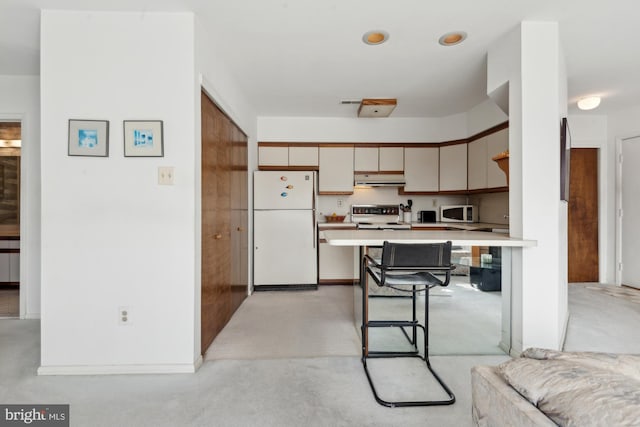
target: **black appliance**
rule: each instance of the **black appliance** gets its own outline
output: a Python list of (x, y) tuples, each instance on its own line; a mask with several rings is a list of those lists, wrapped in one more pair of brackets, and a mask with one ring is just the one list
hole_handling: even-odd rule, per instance
[(434, 210), (423, 210), (418, 212), (418, 221), (421, 223), (435, 223), (436, 221), (436, 211)]

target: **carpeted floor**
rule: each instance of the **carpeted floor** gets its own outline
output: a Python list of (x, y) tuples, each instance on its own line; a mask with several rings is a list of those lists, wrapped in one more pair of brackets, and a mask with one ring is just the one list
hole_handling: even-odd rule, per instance
[[(332, 357), (284, 358), (253, 360), (211, 360), (203, 364), (197, 373), (168, 375), (60, 376), (37, 377), (36, 373), (40, 356), (40, 323), (36, 320), (1, 320), (0, 328), (0, 403), (67, 403), (71, 405), (71, 426), (301, 426), (423, 426), (462, 427), (471, 426), (471, 408), (470, 367), (477, 365), (495, 365), (509, 359), (505, 356), (431, 356), (432, 365), (456, 394), (456, 404), (447, 407), (385, 408), (374, 401), (358, 356)], [(637, 326), (640, 322), (640, 305), (590, 288), (595, 284), (569, 286), (569, 305), (571, 316), (567, 333), (567, 350), (591, 350), (597, 346), (598, 350), (625, 353), (640, 353), (640, 339)], [(406, 392), (407, 382), (398, 385), (396, 368), (389, 376), (390, 369), (377, 365), (372, 366), (384, 397), (392, 398)], [(267, 339), (276, 342), (280, 339), (277, 331)], [(338, 300), (335, 305), (346, 309), (346, 301)], [(421, 381), (416, 374), (411, 381), (420, 386)], [(396, 361), (402, 363), (416, 362), (412, 359)], [(335, 309), (336, 316), (341, 315), (341, 309)], [(407, 366), (410, 376), (414, 367)]]
[(360, 340), (353, 319), (353, 290), (349, 287), (337, 286), (335, 287), (321, 287), (316, 291), (289, 291), (257, 292), (245, 300), (224, 329), (216, 338), (205, 355), (205, 360), (222, 359), (258, 359), (336, 356), (356, 356), (360, 354)]
[[(229, 323), (213, 342), (205, 356), (205, 360), (226, 359), (250, 359), (340, 356), (358, 356), (361, 351), (360, 346), (359, 327), (355, 325), (353, 310), (353, 288), (349, 286), (322, 286), (317, 291), (267, 292), (256, 292), (244, 302)], [(497, 345), (500, 339), (501, 301), (500, 292), (482, 292), (470, 287), (467, 277), (454, 278), (448, 288), (434, 288), (430, 295), (430, 355), (472, 354), (504, 354)], [(369, 304), (371, 319), (408, 319), (411, 314), (410, 298), (371, 298)], [(371, 348), (377, 350), (395, 349), (407, 343), (398, 328), (377, 328), (370, 331)], [(419, 319), (424, 320), (424, 298), (420, 297), (418, 308)]]
[(567, 336), (565, 342), (564, 350), (571, 351), (593, 351), (640, 354), (640, 306), (637, 299), (640, 291), (630, 288), (592, 283), (588, 284), (569, 284), (569, 320)]

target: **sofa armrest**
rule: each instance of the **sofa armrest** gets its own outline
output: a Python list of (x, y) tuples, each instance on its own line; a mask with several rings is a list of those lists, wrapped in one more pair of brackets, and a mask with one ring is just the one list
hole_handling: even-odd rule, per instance
[(496, 367), (486, 366), (476, 366), (471, 369), (472, 401), (472, 414), (474, 425), (482, 427), (520, 426), (518, 427), (557, 426), (554, 422), (523, 397), (504, 380)]

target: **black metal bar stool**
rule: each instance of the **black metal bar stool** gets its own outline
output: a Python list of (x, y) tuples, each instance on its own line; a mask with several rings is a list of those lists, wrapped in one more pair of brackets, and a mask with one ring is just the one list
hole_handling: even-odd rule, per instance
[[(362, 337), (362, 363), (376, 401), (382, 405), (392, 407), (449, 405), (455, 403), (455, 396), (444, 382), (431, 367), (428, 351), (429, 301), (429, 288), (436, 286), (447, 286), (450, 280), (451, 272), (455, 267), (451, 263), (451, 242), (432, 244), (409, 244), (391, 243), (384, 241), (381, 260), (377, 261), (367, 254), (363, 255), (360, 282), (363, 288), (362, 299), (363, 320), (361, 329)], [(367, 358), (395, 358), (397, 357), (416, 357), (422, 359), (433, 376), (450, 398), (443, 400), (409, 401), (391, 402), (381, 399), (377, 393), (375, 386), (367, 365)], [(367, 279), (369, 275), (378, 285), (409, 293), (412, 300), (412, 320), (369, 320), (368, 311), (368, 298)], [(400, 328), (413, 349), (409, 351), (369, 351), (368, 346), (368, 328), (395, 327)], [(417, 296), (421, 293), (425, 294), (425, 323), (421, 325), (417, 318)], [(421, 329), (424, 337), (424, 355), (420, 355), (417, 339), (418, 329)], [(440, 274), (445, 276), (443, 281), (434, 274)], [(405, 328), (410, 328), (411, 335), (407, 334)]]

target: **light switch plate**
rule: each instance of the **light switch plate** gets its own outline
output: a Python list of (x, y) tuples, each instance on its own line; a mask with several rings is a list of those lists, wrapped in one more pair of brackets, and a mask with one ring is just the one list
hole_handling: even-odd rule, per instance
[(174, 185), (174, 167), (170, 167), (166, 166), (162, 167), (158, 167), (158, 185)]

